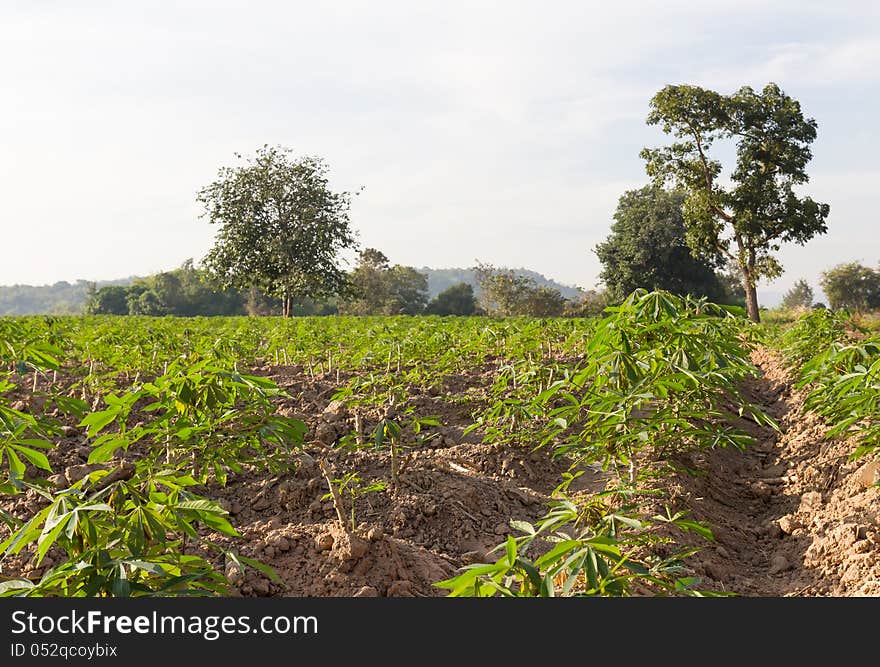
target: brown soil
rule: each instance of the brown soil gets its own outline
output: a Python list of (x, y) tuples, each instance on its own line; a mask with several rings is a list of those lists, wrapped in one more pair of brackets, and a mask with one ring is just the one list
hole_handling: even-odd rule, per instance
[[(279, 404), (280, 413), (305, 419), (316, 439), (306, 447), (294, 472), (277, 475), (249, 471), (230, 478), (228, 485), (201, 490), (227, 508), (241, 537), (224, 541), (232, 549), (274, 567), (284, 583), (280, 586), (253, 569), (242, 576), (230, 563), (226, 565), (237, 596), (433, 596), (445, 593), (432, 584), (449, 576), (462, 565), (487, 559), (487, 550), (502, 541), (511, 518), (534, 521), (546, 512), (546, 502), (568, 464), (551, 459), (549, 450), (531, 451), (521, 445), (483, 445), (481, 431), (464, 434), (494, 377), (489, 367), (445, 379), (439, 388), (412, 391), (419, 415), (440, 414), (443, 425), (432, 439), (407, 453), (397, 490), (367, 494), (356, 501), (356, 533), (340, 528), (332, 502), (323, 498), (329, 489), (316, 461), (323, 459), (338, 474), (355, 470), (364, 481), (389, 480), (390, 461), (386, 453), (370, 449), (342, 451), (330, 445), (354, 428), (354, 413), (330, 398), (347, 379), (333, 374), (313, 377), (300, 367), (266, 367), (253, 370), (273, 378), (293, 396)], [(803, 394), (792, 389), (792, 381), (776, 353), (761, 349), (754, 355), (763, 375), (745, 387), (750, 396), (780, 422), (781, 433), (743, 421), (757, 437), (759, 445), (744, 452), (729, 449), (694, 453), (677, 462), (697, 474), (677, 473), (666, 478), (667, 503), (712, 526), (717, 543), (692, 542), (704, 548), (688, 562), (703, 588), (752, 596), (880, 595), (880, 494), (862, 481), (865, 463), (847, 462), (853, 443), (824, 440), (827, 428), (815, 415), (801, 413)], [(82, 473), (90, 448), (79, 429), (70, 426), (49, 459), (70, 478)], [(41, 501), (31, 492), (2, 505), (22, 519), (37, 509)], [(588, 492), (605, 486), (605, 477), (590, 467), (571, 490)], [(5, 562), (3, 575), (39, 576), (42, 571), (17, 559)], [(381, 415), (362, 408), (359, 419), (368, 432)]]
[(696, 518), (712, 525), (717, 542), (699, 553), (693, 563), (694, 573), (703, 578), (704, 588), (755, 596), (841, 596), (880, 595), (880, 494), (877, 487), (869, 488), (878, 464), (864, 459), (853, 463), (847, 459), (856, 446), (851, 442), (824, 439), (828, 428), (815, 414), (802, 412), (805, 393), (792, 388), (792, 379), (779, 354), (760, 348), (753, 356), (763, 375), (746, 388), (754, 402), (762, 405), (779, 422), (781, 433), (768, 428), (752, 428), (760, 444), (746, 451), (717, 450), (691, 455), (684, 464), (701, 472), (697, 475), (678, 474), (670, 485), (670, 494)]

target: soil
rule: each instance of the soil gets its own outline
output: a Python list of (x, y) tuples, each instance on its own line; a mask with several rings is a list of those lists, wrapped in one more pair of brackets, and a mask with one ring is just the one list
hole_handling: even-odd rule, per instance
[(855, 443), (825, 438), (828, 427), (817, 415), (802, 410), (806, 393), (793, 388), (793, 378), (778, 354), (768, 349), (758, 349), (752, 357), (762, 375), (746, 387), (747, 394), (779, 422), (780, 433), (768, 428), (751, 428), (759, 444), (742, 452), (729, 449), (704, 452), (690, 456), (684, 463), (701, 474), (680, 473), (670, 482), (669, 493), (696, 518), (712, 526), (716, 543), (702, 550), (692, 561), (694, 573), (703, 578), (702, 588), (754, 596), (880, 596), (880, 494), (875, 483), (880, 465), (872, 460), (849, 461)]
[[(318, 461), (323, 459), (335, 474), (354, 471), (366, 482), (389, 479), (390, 462), (387, 454), (371, 449), (341, 450), (331, 445), (355, 427), (355, 414), (331, 396), (348, 378), (332, 374), (314, 376), (299, 366), (263, 366), (251, 370), (270, 377), (292, 395), (277, 406), (280, 413), (305, 419), (314, 435), (294, 472), (277, 475), (249, 471), (231, 477), (225, 487), (215, 486), (199, 491), (225, 506), (241, 538), (218, 538), (239, 553), (274, 567), (284, 584), (274, 583), (254, 569), (242, 575), (231, 563), (225, 565), (237, 596), (439, 596), (446, 592), (432, 584), (452, 575), (462, 565), (486, 560), (488, 550), (505, 539), (511, 518), (532, 521), (545, 514), (548, 499), (568, 464), (551, 459), (549, 450), (532, 451), (518, 444), (484, 445), (480, 429), (465, 434), (473, 409), (483, 401), (493, 378), (493, 368), (474, 368), (469, 374), (445, 378), (440, 389), (412, 392), (419, 415), (439, 415), (443, 424), (428, 441), (406, 452), (397, 489), (364, 495), (355, 502), (355, 533), (341, 528)], [(708, 543), (694, 536), (683, 539), (703, 548), (687, 562), (693, 575), (702, 579), (699, 588), (751, 596), (880, 595), (880, 493), (872, 487), (875, 463), (847, 461), (854, 444), (825, 439), (826, 425), (812, 413), (802, 413), (804, 394), (794, 389), (792, 379), (777, 353), (760, 348), (753, 357), (762, 374), (743, 389), (778, 421), (781, 432), (744, 421), (759, 443), (743, 452), (731, 449), (697, 452), (677, 461), (685, 471), (665, 477), (667, 503), (710, 525), (717, 541)], [(49, 459), (68, 481), (87, 473), (88, 444), (81, 430), (69, 425)], [(38, 508), (40, 500), (30, 492), (1, 505), (22, 519)], [(604, 488), (607, 478), (589, 466), (571, 490), (585, 493)], [(39, 576), (43, 570), (12, 558), (4, 564), (3, 575)], [(357, 419), (368, 432), (382, 415), (363, 409)], [(350, 500), (345, 498), (346, 521), (350, 521)]]

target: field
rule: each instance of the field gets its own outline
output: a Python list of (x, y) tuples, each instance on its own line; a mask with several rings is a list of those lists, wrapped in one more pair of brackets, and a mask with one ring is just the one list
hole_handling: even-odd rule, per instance
[(849, 318), (819, 309), (792, 323), (757, 326), (719, 306), (662, 293), (636, 292), (622, 306), (597, 319), (509, 319), (416, 317), (236, 318), (36, 317), (0, 319), (0, 552), (0, 592), (5, 595), (437, 596), (442, 595), (880, 595), (880, 538), (877, 462), (880, 340)]

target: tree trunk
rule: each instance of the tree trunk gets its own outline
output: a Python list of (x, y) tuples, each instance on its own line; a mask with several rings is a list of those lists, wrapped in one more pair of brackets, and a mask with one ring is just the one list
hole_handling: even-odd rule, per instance
[(291, 297), (285, 292), (282, 297), (282, 317), (286, 318), (290, 317), (291, 309)]
[(746, 305), (748, 317), (754, 322), (759, 323), (760, 319), (756, 289), (756, 285), (748, 283), (752, 281), (745, 281), (744, 285), (746, 296)]
[(735, 232), (734, 236), (738, 249), (738, 262), (742, 277), (742, 282), (745, 293), (747, 315), (754, 323), (760, 323), (760, 318), (757, 295), (755, 275), (756, 255), (754, 248), (748, 248), (745, 239)]

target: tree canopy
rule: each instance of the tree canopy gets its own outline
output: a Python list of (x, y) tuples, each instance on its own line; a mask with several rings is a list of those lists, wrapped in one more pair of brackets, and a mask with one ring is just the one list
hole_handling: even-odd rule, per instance
[(545, 286), (539, 286), (533, 278), (519, 274), (512, 269), (502, 269), (486, 263), (478, 263), (474, 270), (480, 289), (480, 305), (487, 314), (501, 317), (523, 315), (539, 317), (547, 317), (562, 316), (567, 300), (558, 290)]
[(390, 266), (388, 258), (380, 251), (374, 248), (367, 248), (360, 253), (358, 264), (350, 275), (350, 296), (340, 305), (340, 311), (345, 314), (362, 315), (416, 315), (424, 311), (428, 298), (427, 277), (412, 267), (398, 265)]
[(315, 299), (338, 293), (346, 287), (346, 274), (339, 264), (339, 252), (357, 246), (349, 215), (352, 193), (332, 191), (329, 186), (326, 163), (317, 157), (294, 158), (288, 148), (264, 146), (242, 165), (222, 168), (216, 181), (198, 191), (197, 200), (203, 204), (208, 221), (219, 226), (215, 244), (203, 261), (220, 285), (237, 289), (258, 288), (269, 295), (281, 299), (285, 316), (291, 315), (293, 302), (307, 298)]
[(828, 299), (829, 306), (834, 309), (845, 308), (858, 311), (865, 311), (880, 308), (880, 272), (865, 266), (856, 261), (837, 265), (821, 274), (820, 284)]
[(706, 297), (717, 302), (725, 300), (725, 292), (711, 264), (704, 259), (694, 257), (686, 242), (686, 225), (682, 212), (685, 196), (684, 191), (670, 191), (654, 185), (628, 191), (620, 197), (609, 237), (594, 250), (603, 266), (600, 278), (607, 288), (607, 298), (613, 302), (622, 302), (635, 288), (643, 288), (649, 291), (664, 290), (680, 295), (689, 294)]
[(456, 315), (475, 315), (478, 307), (473, 288), (470, 284), (462, 282), (451, 286), (444, 290), (428, 303), (425, 313), (443, 316)]
[[(677, 140), (662, 148), (642, 150), (647, 172), (659, 186), (671, 181), (686, 192), (683, 212), (687, 228), (686, 240), (693, 252), (711, 262), (720, 262), (725, 257), (735, 261), (741, 273), (749, 316), (758, 322), (757, 280), (777, 277), (783, 271), (774, 254), (783, 242), (803, 243), (825, 232), (829, 206), (797, 193), (796, 187), (808, 183), (806, 166), (812, 158), (810, 147), (817, 134), (817, 121), (804, 117), (799, 102), (787, 95), (772, 82), (758, 92), (747, 86), (728, 96), (692, 85), (669, 85), (653, 96), (647, 123), (658, 126)], [(726, 171), (713, 148), (721, 139), (734, 141), (736, 158)]]
[(785, 294), (782, 299), (781, 305), (783, 309), (810, 308), (813, 304), (814, 297), (813, 290), (805, 280), (799, 279)]

